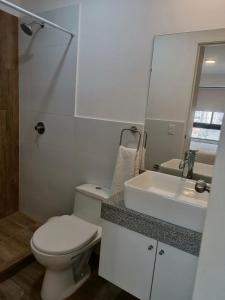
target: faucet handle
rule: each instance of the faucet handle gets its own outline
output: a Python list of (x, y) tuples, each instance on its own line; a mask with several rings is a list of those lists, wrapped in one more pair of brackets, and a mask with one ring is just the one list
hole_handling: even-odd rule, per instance
[(194, 150), (188, 149), (190, 150), (185, 151), (185, 155), (184, 160), (186, 160), (193, 159), (191, 160), (195, 161), (196, 154), (198, 151), (199, 150)]
[(182, 160), (181, 160), (179, 165), (179, 169), (184, 169), (185, 166), (185, 162)]
[(199, 193), (201, 193), (206, 192), (204, 191), (210, 192), (211, 187), (210, 184), (207, 183), (203, 180), (198, 180), (195, 185), (195, 190)]

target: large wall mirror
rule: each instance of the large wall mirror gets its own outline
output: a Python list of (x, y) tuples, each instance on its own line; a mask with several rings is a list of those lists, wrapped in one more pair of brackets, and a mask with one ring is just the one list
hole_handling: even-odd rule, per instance
[(202, 179), (208, 182), (211, 182), (218, 144), (220, 139), (221, 126), (224, 120), (225, 102), (225, 29), (221, 30), (215, 30), (158, 36), (155, 38), (154, 45), (148, 103), (146, 112), (145, 129), (148, 135), (145, 161), (147, 169), (163, 172), (173, 175), (179, 176), (183, 176), (182, 165), (186, 153), (192, 150), (195, 156), (195, 160), (192, 179)]

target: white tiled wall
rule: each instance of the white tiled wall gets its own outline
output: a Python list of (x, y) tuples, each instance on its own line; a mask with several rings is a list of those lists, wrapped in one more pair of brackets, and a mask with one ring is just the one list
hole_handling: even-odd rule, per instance
[[(76, 37), (71, 42), (67, 35), (51, 29), (45, 28), (32, 38), (26, 36), (20, 32), (20, 209), (29, 215), (42, 221), (51, 216), (72, 212), (75, 186), (86, 182), (95, 183), (103, 186), (110, 187), (116, 158), (121, 128), (132, 126), (122, 122), (115, 122), (74, 117), (75, 102), (77, 44)], [(43, 14), (47, 18), (76, 32), (78, 31), (78, 6), (74, 5), (66, 8), (53, 10)], [(46, 133), (40, 136), (35, 132), (34, 127), (39, 120), (46, 124)]]
[[(147, 146), (146, 157), (146, 161), (145, 159), (147, 169), (154, 170), (154, 166), (170, 160), (175, 158), (179, 159), (183, 159), (183, 147), (185, 139), (184, 140), (185, 130), (185, 123), (172, 120), (166, 120), (146, 119), (145, 122), (146, 130), (148, 134)], [(171, 125), (175, 126), (174, 133), (172, 136), (168, 132), (170, 124)]]
[[(46, 27), (30, 38), (20, 31), (20, 209), (30, 215), (38, 219), (43, 220), (53, 215), (70, 212), (72, 208), (74, 189), (74, 118), (76, 73), (77, 39), (76, 37), (71, 40), (69, 35), (46, 26)], [(70, 29), (75, 32), (78, 32), (78, 6), (75, 5), (61, 9), (57, 9), (41, 14), (46, 18)], [(46, 131), (44, 135), (38, 136), (34, 129), (35, 124), (39, 121), (43, 121), (46, 126)]]
[[(94, 183), (110, 188), (111, 186), (113, 173), (116, 160), (118, 147), (120, 138), (120, 133), (123, 128), (129, 128), (131, 124), (120, 122), (116, 122), (79, 118), (75, 118), (75, 136), (74, 140), (75, 144), (75, 150), (74, 154), (75, 160), (75, 178), (77, 183), (87, 182)], [(128, 133), (124, 135), (123, 143), (125, 144), (132, 139), (132, 135)], [(144, 125), (134, 124), (140, 129), (142, 129)], [(137, 144), (137, 141), (132, 141), (132, 145)]]

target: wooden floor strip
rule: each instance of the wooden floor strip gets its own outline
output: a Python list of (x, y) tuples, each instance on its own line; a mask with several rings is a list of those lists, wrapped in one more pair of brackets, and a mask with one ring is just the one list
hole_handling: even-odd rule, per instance
[(5, 276), (20, 264), (24, 262), (29, 259), (32, 255), (30, 247), (30, 240), (34, 231), (41, 225), (37, 222), (36, 222), (20, 212), (17, 212), (13, 214), (4, 218), (0, 219), (0, 281), (5, 280)]

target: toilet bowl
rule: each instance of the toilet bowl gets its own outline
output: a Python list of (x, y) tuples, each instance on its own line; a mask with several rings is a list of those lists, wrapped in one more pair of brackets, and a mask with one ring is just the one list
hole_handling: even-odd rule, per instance
[(76, 192), (74, 206), (74, 213), (71, 215), (65, 215), (51, 218), (43, 225), (36, 230), (30, 242), (32, 251), (37, 261), (46, 268), (46, 270), (42, 285), (41, 296), (43, 300), (61, 300), (66, 298), (76, 291), (90, 276), (90, 268), (88, 262), (95, 245), (100, 242), (101, 236), (101, 221), (100, 217), (101, 203), (104, 200), (109, 199), (109, 192), (105, 189), (101, 189), (94, 185), (86, 184), (76, 188)]

